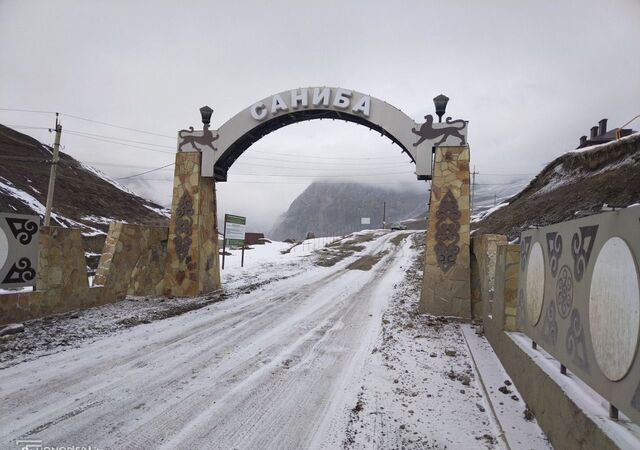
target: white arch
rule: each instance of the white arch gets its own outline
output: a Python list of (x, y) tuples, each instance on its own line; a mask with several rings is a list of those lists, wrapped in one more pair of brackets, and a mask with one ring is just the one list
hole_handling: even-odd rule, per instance
[(401, 147), (411, 158), (416, 165), (416, 174), (419, 179), (431, 179), (431, 151), (434, 145), (460, 145), (466, 141), (466, 123), (457, 127), (447, 123), (433, 123), (428, 126), (433, 130), (455, 128), (463, 139), (445, 134), (435, 138), (420, 136), (421, 126), (400, 110), (385, 102), (369, 95), (346, 89), (331, 87), (307, 87), (281, 92), (265, 98), (243, 110), (227, 121), (217, 130), (213, 131), (213, 145), (202, 145), (187, 136), (199, 137), (204, 135), (203, 131), (190, 132), (183, 130), (179, 133), (178, 151), (202, 151), (202, 176), (213, 177), (218, 181), (226, 181), (227, 170), (240, 155), (252, 144), (267, 134), (292, 123), (323, 118), (331, 118), (354, 122), (379, 131)]

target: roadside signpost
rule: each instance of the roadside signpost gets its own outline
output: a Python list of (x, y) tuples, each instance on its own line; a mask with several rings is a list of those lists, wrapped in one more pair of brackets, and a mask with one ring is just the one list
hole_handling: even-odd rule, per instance
[(242, 246), (241, 267), (243, 267), (244, 259), (244, 248), (246, 225), (246, 217), (229, 214), (225, 214), (223, 238), (223, 249), (222, 264), (221, 268), (224, 269), (226, 249), (227, 242), (231, 246)]
[(364, 225), (370, 225), (371, 223), (371, 218), (369, 217), (361, 217), (361, 225), (360, 229), (362, 230)]
[(39, 251), (39, 230), (40, 218), (36, 216), (4, 213), (0, 213), (0, 287), (7, 288), (13, 288), (29, 286), (35, 286), (37, 263)]

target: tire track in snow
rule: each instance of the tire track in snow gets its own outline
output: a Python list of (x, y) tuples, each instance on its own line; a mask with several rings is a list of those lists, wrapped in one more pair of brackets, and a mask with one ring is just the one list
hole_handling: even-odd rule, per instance
[[(160, 446), (162, 439), (174, 438), (175, 449), (188, 442), (212, 447), (212, 440), (232, 446), (238, 429), (246, 430), (243, 442), (268, 446), (277, 442), (295, 444), (310, 438), (317, 427), (313, 421), (299, 432), (280, 427), (281, 433), (268, 433), (273, 426), (295, 419), (291, 414), (320, 419), (327, 408), (333, 378), (325, 373), (345, 363), (349, 347), (360, 330), (353, 324), (368, 320), (362, 314), (367, 298), (395, 256), (392, 251), (370, 272), (345, 271), (344, 265), (311, 277), (299, 276), (307, 283), (296, 286), (295, 279), (276, 284), (289, 290), (284, 294), (267, 297), (261, 290), (244, 296), (237, 302), (229, 301), (149, 326), (132, 329), (128, 333), (78, 349), (43, 358), (61, 370), (59, 375), (31, 373), (42, 365), (35, 361), (0, 372), (4, 381), (1, 427), (5, 431), (2, 441), (11, 443), (16, 436), (98, 401), (103, 402), (98, 410), (74, 415), (73, 420), (59, 420), (37, 436), (62, 444), (66, 442), (86, 443), (87, 438), (100, 447)], [(127, 339), (149, 340), (132, 348), (109, 348)], [(197, 414), (215, 402), (219, 405), (219, 416)], [(286, 355), (294, 355), (298, 362), (287, 369), (279, 365)], [(388, 235), (370, 245), (369, 252), (374, 252), (387, 245)], [(325, 386), (313, 392), (317, 400), (302, 402), (314, 386)], [(179, 430), (191, 423), (193, 435), (180, 435)], [(254, 427), (247, 430), (242, 424), (245, 420), (254, 421)], [(332, 292), (332, 283), (340, 285), (341, 291)], [(356, 285), (345, 287), (344, 278)], [(101, 352), (105, 355), (96, 359), (95, 352)], [(257, 434), (256, 429), (267, 430)]]

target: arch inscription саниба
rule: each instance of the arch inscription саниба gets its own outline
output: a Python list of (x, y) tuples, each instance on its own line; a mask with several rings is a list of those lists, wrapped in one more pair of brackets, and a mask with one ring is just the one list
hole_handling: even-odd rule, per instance
[(178, 151), (202, 151), (202, 177), (214, 177), (216, 181), (226, 181), (228, 169), (243, 152), (262, 137), (280, 128), (298, 122), (317, 119), (337, 119), (356, 123), (380, 132), (402, 148), (416, 165), (417, 179), (426, 180), (431, 178), (432, 148), (437, 145), (466, 145), (467, 122), (460, 120), (435, 123), (431, 115), (425, 116), (426, 122), (419, 124), (400, 110), (383, 101), (369, 95), (347, 89), (328, 87), (310, 87), (290, 90), (275, 94), (251, 105), (227, 121), (217, 130), (212, 130), (206, 125), (204, 130), (181, 130), (178, 139)]

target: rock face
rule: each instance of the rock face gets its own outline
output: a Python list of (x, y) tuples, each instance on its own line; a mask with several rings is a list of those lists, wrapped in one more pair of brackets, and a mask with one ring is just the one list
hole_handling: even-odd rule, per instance
[(339, 235), (348, 232), (360, 230), (361, 217), (369, 217), (372, 224), (362, 226), (368, 228), (382, 228), (383, 202), (386, 202), (386, 224), (414, 218), (425, 214), (428, 198), (428, 184), (416, 182), (415, 190), (395, 190), (354, 183), (329, 183), (315, 182), (293, 201), (288, 210), (278, 221), (269, 236), (276, 240), (293, 239), (303, 239), (309, 231), (319, 236)]

